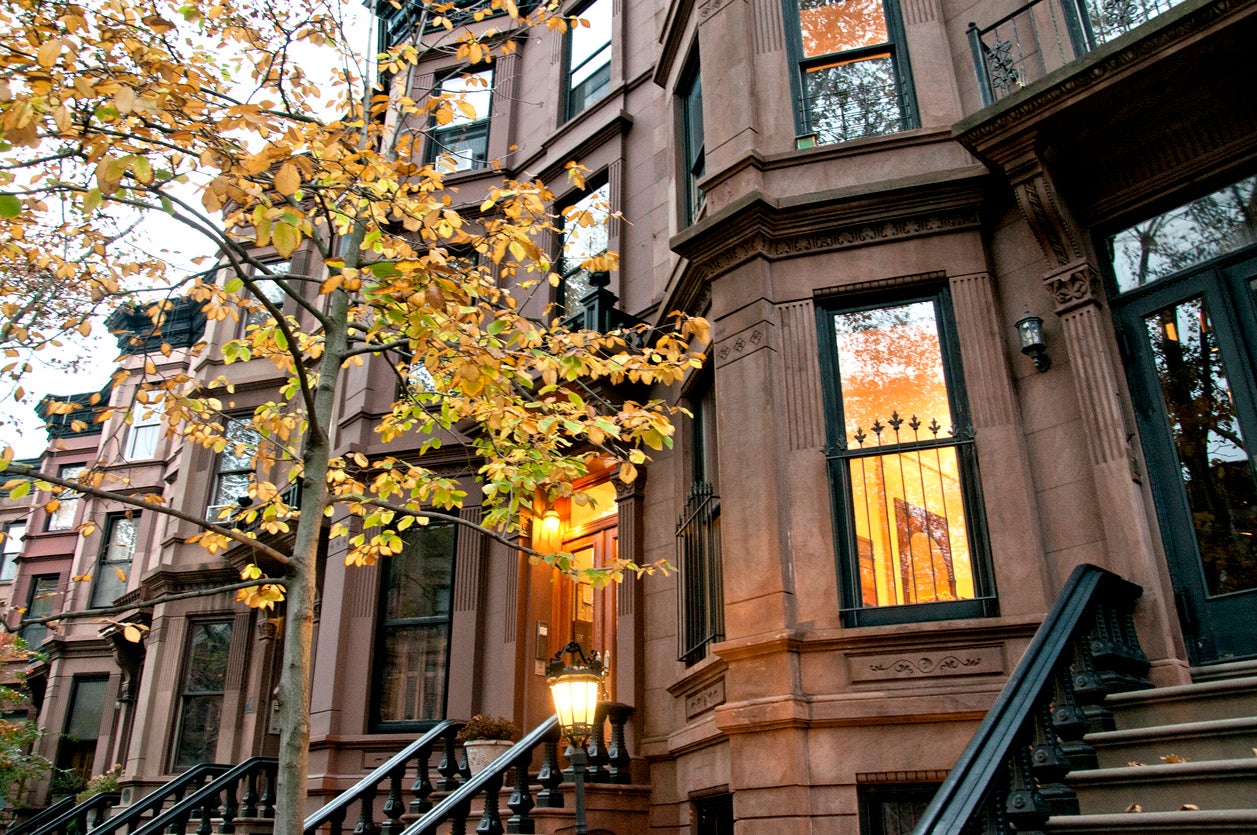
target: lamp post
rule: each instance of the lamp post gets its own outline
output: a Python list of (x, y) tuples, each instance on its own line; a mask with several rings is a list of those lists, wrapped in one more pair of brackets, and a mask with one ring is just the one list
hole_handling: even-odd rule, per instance
[[(562, 735), (569, 738), (572, 752), (569, 758), (573, 771), (575, 802), (575, 835), (586, 835), (585, 780), (588, 759), (586, 747), (593, 730), (603, 669), (601, 660), (595, 651), (588, 658), (578, 643), (574, 639), (557, 652), (549, 663), (547, 683), (551, 691)], [(563, 655), (569, 656), (571, 662), (564, 664)]]

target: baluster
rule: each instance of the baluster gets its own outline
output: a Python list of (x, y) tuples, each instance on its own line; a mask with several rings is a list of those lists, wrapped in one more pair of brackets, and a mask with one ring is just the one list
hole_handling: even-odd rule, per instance
[(100, 795), (101, 802), (97, 803), (93, 809), (93, 815), (91, 828), (96, 828), (103, 824), (109, 817), (108, 812), (114, 802), (109, 800), (109, 795)]
[(219, 804), (217, 792), (206, 799), (200, 808), (200, 822), (196, 831), (197, 835), (212, 835), (213, 831), (212, 820), (214, 816), (214, 811), (218, 808)]
[(434, 789), (430, 777), (429, 761), (431, 752), (430, 748), (418, 752), (416, 762), (416, 776), (415, 781), (411, 788), (411, 793), (414, 798), (409, 804), (410, 812), (416, 815), (420, 815), (430, 810), (433, 806), (431, 799)]
[(396, 835), (406, 827), (400, 820), (406, 809), (406, 805), (402, 797), (402, 781), (404, 774), (405, 766), (404, 764), (389, 774), (389, 792), (383, 805), (382, 810), (384, 821), (380, 829), (382, 835)]
[(513, 813), (506, 823), (506, 831), (512, 835), (533, 835), (535, 831), (535, 823), (530, 814), (535, 805), (530, 789), (530, 776), (529, 771), (532, 759), (532, 751), (526, 751), (513, 762), (515, 780), (513, 790), (507, 802), (507, 806)]
[(1051, 814), (1079, 814), (1079, 807), (1076, 794), (1062, 782), (1070, 767), (1069, 758), (1059, 743), (1053, 720), (1052, 706), (1045, 691), (1036, 701), (1031, 719), (1034, 723), (1035, 743), (1031, 750), (1031, 762), (1032, 774), (1038, 784), (1038, 790)]
[(274, 818), (278, 770), (277, 764), (267, 764), (262, 768), (265, 788), (260, 799), (260, 816), (264, 818)]
[(225, 802), (221, 813), (222, 821), (219, 832), (229, 835), (235, 832), (235, 820), (239, 813), (238, 790), (239, 786), (238, 782), (231, 782), (225, 789)]
[(597, 708), (595, 719), (589, 741), (586, 748), (588, 756), (587, 760), (589, 764), (586, 771), (587, 781), (600, 783), (609, 782), (609, 775), (606, 770), (608, 759), (604, 730), (607, 713), (607, 703), (600, 703)]
[(476, 828), (477, 835), (503, 835), (503, 828), (499, 812), (500, 791), (503, 784), (503, 773), (499, 771), (492, 773), (482, 789), (483, 811), (479, 822)]
[(1080, 706), (1087, 723), (1087, 732), (1111, 731), (1116, 727), (1112, 712), (1104, 705), (1107, 689), (1102, 678), (1096, 670), (1092, 653), (1090, 636), (1074, 640), (1074, 658), (1072, 668), (1072, 681), (1075, 700)]
[(449, 819), (450, 828), (449, 835), (467, 835), (467, 821), (470, 810), (470, 799), (465, 799), (453, 808)]
[(329, 831), (329, 835), (342, 835), (344, 820), (346, 815), (346, 811), (343, 807), (333, 811), (328, 821)]
[(1031, 751), (1028, 728), (1024, 727), (1019, 733), (1010, 753), (1010, 785), (1005, 804), (1005, 810), (1008, 821), (1017, 827), (1018, 831), (1037, 831), (1050, 815), (1047, 805), (1037, 790), (1032, 770)]
[(245, 780), (245, 791), (241, 799), (243, 806), (241, 816), (247, 818), (256, 818), (258, 814), (258, 807), (259, 795), (257, 789), (257, 784), (258, 776), (256, 771), (246, 775)]
[(1087, 731), (1087, 720), (1074, 695), (1073, 678), (1068, 668), (1062, 666), (1057, 669), (1053, 677), (1053, 701), (1052, 724), (1060, 740), (1060, 744), (1067, 757), (1070, 770), (1094, 768), (1099, 767), (1095, 750), (1082, 739)]
[(610, 783), (624, 785), (632, 783), (631, 758), (626, 739), (626, 724), (633, 711), (632, 707), (618, 703), (610, 703), (607, 708), (607, 713), (611, 726), (611, 741), (607, 752), (610, 765)]
[(559, 788), (564, 779), (560, 766), (557, 748), (559, 737), (558, 729), (547, 735), (543, 743), (543, 759), (536, 781), (544, 787), (536, 795), (537, 806), (545, 808), (563, 808), (564, 804), (563, 796)]
[(373, 787), (366, 790), (361, 797), (360, 816), (353, 835), (376, 835), (379, 831), (374, 822), (374, 802), (378, 791)]
[(442, 758), (437, 767), (437, 772), (443, 776), (438, 782), (438, 791), (453, 791), (460, 783), (459, 777), (460, 769), (457, 760), (457, 751), (455, 745), (455, 739), (453, 734), (449, 734), (444, 737)]
[(184, 835), (191, 815), (191, 808), (177, 814), (167, 830), (168, 835)]

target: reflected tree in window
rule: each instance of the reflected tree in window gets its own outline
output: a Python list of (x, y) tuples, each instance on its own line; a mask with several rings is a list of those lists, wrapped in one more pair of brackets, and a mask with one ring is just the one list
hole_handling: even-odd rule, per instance
[(200, 762), (214, 762), (225, 690), (232, 633), (231, 621), (192, 623), (190, 630), (180, 705), (180, 715), (174, 760), (175, 769), (183, 769)]

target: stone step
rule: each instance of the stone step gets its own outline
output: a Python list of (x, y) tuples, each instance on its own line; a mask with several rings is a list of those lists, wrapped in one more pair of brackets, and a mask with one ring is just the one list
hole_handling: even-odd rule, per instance
[(1257, 715), (1257, 676), (1245, 676), (1207, 681), (1185, 685), (1114, 694), (1107, 697), (1106, 704), (1116, 715), (1117, 725), (1122, 728), (1189, 723), (1230, 718), (1243, 718)]
[(1257, 831), (1257, 809), (1231, 810), (1218, 810), (1129, 813), (1064, 816), (1053, 817), (1043, 828), (1043, 832), (1061, 835), (1108, 835), (1112, 833), (1128, 833), (1132, 835), (1163, 833), (1177, 835), (1251, 835)]
[(1077, 793), (1082, 811), (1091, 814), (1123, 813), (1134, 803), (1147, 812), (1172, 812), (1189, 803), (1202, 810), (1253, 809), (1257, 795), (1257, 756), (1244, 759), (1237, 759), (1081, 770), (1069, 773), (1066, 781)]
[(1162, 757), (1173, 755), (1191, 762), (1252, 757), (1257, 743), (1257, 715), (1248, 717), (1133, 728), (1088, 734), (1084, 740), (1096, 749), (1100, 768), (1119, 768), (1135, 762), (1145, 765), (1162, 765)]

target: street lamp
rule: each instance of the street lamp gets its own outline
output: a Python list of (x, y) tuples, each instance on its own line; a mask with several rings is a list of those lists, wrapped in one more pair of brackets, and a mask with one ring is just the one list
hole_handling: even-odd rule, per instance
[[(571, 641), (556, 653), (549, 663), (547, 683), (551, 691), (562, 735), (569, 738), (572, 751), (569, 758), (573, 771), (575, 798), (575, 835), (586, 835), (585, 778), (588, 761), (586, 746), (593, 731), (604, 665), (596, 651), (588, 658), (577, 641)], [(569, 656), (571, 663), (564, 664), (563, 655)]]

